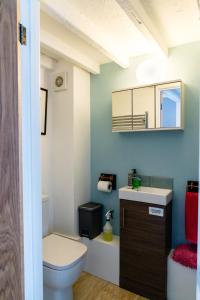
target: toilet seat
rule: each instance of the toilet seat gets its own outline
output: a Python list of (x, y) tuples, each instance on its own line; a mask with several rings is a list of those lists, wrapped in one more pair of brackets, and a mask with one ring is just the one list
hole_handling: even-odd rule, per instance
[(85, 255), (87, 251), (87, 247), (83, 244), (65, 237), (54, 234), (51, 234), (43, 238), (43, 266), (56, 270), (65, 270), (70, 268), (75, 264)]

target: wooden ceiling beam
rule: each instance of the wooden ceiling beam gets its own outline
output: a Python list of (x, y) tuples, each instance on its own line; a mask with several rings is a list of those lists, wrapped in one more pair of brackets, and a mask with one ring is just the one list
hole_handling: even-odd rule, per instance
[(40, 36), (40, 40), (41, 48), (49, 51), (59, 57), (65, 59), (70, 62), (82, 68), (91, 73), (95, 74), (99, 74), (100, 72), (100, 68), (99, 64), (92, 60), (88, 57), (84, 55), (81, 51), (67, 44), (63, 41), (51, 33), (41, 29)]
[(115, 0), (138, 29), (148, 40), (152, 43), (156, 50), (165, 56), (168, 56), (168, 47), (166, 42), (161, 34), (158, 29), (156, 25), (153, 21), (151, 17), (146, 13), (145, 9), (140, 0)]
[(122, 67), (125, 68), (129, 66), (129, 57), (125, 57), (120, 53), (118, 51), (116, 45), (112, 44), (108, 41), (107, 37), (104, 32), (97, 30), (94, 25), (87, 17), (79, 13), (77, 9), (70, 4), (70, 1), (58, 0), (57, 1), (41, 0), (41, 10), (53, 18), (58, 22), (62, 24), (69, 30), (73, 32), (107, 57)]

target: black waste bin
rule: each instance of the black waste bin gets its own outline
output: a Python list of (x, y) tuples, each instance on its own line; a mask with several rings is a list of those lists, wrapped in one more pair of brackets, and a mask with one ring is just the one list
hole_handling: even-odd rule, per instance
[(79, 235), (87, 238), (92, 239), (99, 235), (102, 231), (102, 217), (103, 205), (99, 203), (89, 202), (79, 206)]

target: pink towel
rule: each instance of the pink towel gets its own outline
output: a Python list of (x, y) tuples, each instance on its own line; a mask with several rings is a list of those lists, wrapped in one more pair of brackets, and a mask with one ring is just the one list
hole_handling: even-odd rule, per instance
[(193, 243), (197, 244), (198, 226), (198, 193), (191, 192), (187, 192), (186, 194), (185, 209), (185, 232), (187, 241)]
[(197, 269), (197, 245), (191, 244), (184, 244), (179, 246), (173, 251), (172, 258), (173, 260), (187, 267), (194, 268), (192, 269)]

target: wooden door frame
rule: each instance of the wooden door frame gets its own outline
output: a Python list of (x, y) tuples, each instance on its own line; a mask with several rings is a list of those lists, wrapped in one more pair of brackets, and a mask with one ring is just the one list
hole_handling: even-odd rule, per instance
[(39, 35), (40, 29), (40, 5), (39, 0), (18, 0), (20, 8), (20, 22), (27, 28), (27, 46), (21, 46), (21, 67), (21, 83), (22, 105), (22, 156), (23, 168), (22, 172), (23, 176), (23, 211), (24, 233), (24, 286), (25, 300), (43, 300), (42, 253), (42, 213), (41, 190), (41, 183), (40, 142), (39, 98), (39, 90), (40, 86), (39, 81), (40, 51), (40, 39)]

